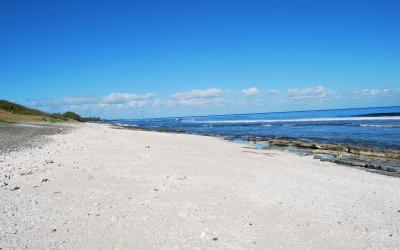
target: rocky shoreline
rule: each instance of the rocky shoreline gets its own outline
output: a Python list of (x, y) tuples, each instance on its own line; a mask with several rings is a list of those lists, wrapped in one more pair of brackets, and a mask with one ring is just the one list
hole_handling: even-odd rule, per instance
[(341, 152), (358, 155), (362, 156), (381, 157), (387, 158), (400, 159), (400, 150), (382, 149), (374, 149), (358, 147), (348, 145), (336, 144), (322, 144), (294, 139), (277, 138), (275, 139), (269, 139), (270, 145), (281, 146), (294, 146), (304, 148), (309, 148), (315, 150), (324, 150)]
[[(376, 173), (387, 175), (400, 177), (400, 150), (390, 149), (368, 148), (358, 147), (349, 145), (339, 144), (316, 143), (316, 142), (291, 138), (261, 137), (243, 136), (239, 137), (233, 136), (235, 137), (224, 137), (224, 139), (232, 141), (238, 139), (254, 144), (262, 145), (266, 148), (274, 148), (293, 152), (302, 155), (313, 155), (316, 160), (331, 162), (342, 165), (364, 169)], [(156, 132), (177, 133), (181, 133), (192, 134), (182, 129), (161, 128), (157, 128)], [(150, 131), (152, 130), (141, 127), (114, 125), (113, 128)], [(220, 135), (214, 134), (200, 134), (206, 136), (221, 137)]]
[(334, 144), (318, 143), (310, 141), (288, 138), (277, 138), (255, 137), (242, 137), (243, 140), (256, 144), (268, 144), (268, 147), (273, 148), (278, 148), (295, 152), (300, 153), (303, 155), (313, 155), (316, 160), (326, 161), (348, 166), (367, 169), (370, 171), (382, 174), (400, 177), (400, 150), (390, 149), (373, 149), (340, 144)]

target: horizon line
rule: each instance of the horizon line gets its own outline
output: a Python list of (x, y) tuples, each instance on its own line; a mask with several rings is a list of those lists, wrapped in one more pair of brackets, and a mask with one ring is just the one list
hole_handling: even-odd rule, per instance
[(159, 117), (139, 118), (132, 118), (110, 119), (104, 119), (105, 121), (124, 120), (136, 120), (155, 119), (168, 119), (185, 118), (198, 117), (219, 116), (240, 115), (250, 115), (254, 114), (255, 115), (259, 114), (288, 113), (297, 112), (328, 111), (342, 110), (355, 109), (361, 109), (382, 108), (391, 108), (400, 107), (400, 103), (399, 105), (383, 106), (362, 107), (350, 108), (342, 108), (322, 109), (298, 110), (282, 111), (264, 112), (244, 113), (216, 114), (200, 115), (178, 116)]

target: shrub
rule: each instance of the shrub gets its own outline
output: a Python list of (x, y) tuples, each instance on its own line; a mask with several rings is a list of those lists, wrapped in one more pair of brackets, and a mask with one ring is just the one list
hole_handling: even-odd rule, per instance
[(62, 115), (64, 118), (69, 119), (75, 120), (78, 121), (82, 121), (82, 117), (74, 112), (68, 111), (63, 114)]

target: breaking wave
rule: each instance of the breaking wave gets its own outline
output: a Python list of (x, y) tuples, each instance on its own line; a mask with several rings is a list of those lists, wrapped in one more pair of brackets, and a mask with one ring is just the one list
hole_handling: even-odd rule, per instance
[(261, 123), (296, 122), (313, 122), (336, 121), (370, 121), (393, 120), (400, 120), (400, 116), (389, 116), (387, 117), (342, 117), (320, 118), (313, 118), (291, 119), (266, 119), (244, 120), (207, 120), (203, 121), (191, 119), (189, 120), (183, 120), (180, 122), (185, 123), (207, 123), (211, 124), (216, 123), (222, 124), (223, 123), (231, 124), (236, 123)]

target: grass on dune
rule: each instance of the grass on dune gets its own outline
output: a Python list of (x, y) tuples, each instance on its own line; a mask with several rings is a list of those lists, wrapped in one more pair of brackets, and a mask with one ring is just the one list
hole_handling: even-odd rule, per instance
[(43, 112), (42, 111), (30, 108), (5, 100), (0, 100), (0, 123), (9, 122), (34, 121), (38, 122), (43, 121), (52, 123), (63, 122), (75, 122), (77, 121), (82, 122), (99, 121), (102, 120), (98, 117), (82, 117), (76, 113), (70, 111), (63, 113), (57, 113), (51, 114)]
[(35, 115), (30, 115), (14, 114), (0, 109), (0, 119), (1, 121), (10, 122), (30, 121), (42, 121), (47, 119), (43, 117)]
[(1, 109), (7, 112), (17, 115), (25, 115), (42, 116), (47, 117), (50, 115), (46, 113), (39, 110), (28, 108), (18, 104), (4, 100), (0, 100), (0, 109)]
[(46, 120), (48, 121), (46, 122), (55, 123), (61, 122), (65, 122), (67, 121), (55, 118), (50, 118)]

